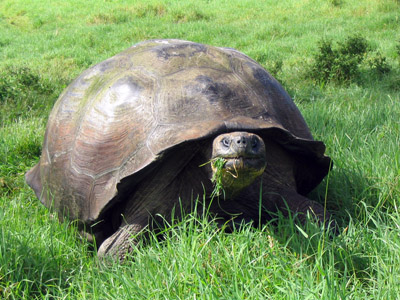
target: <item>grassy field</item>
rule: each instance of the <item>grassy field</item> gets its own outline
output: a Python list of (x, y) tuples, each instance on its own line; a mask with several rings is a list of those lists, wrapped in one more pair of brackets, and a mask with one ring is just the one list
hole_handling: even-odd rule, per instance
[[(0, 5), (0, 298), (9, 299), (359, 299), (399, 299), (400, 292), (400, 2), (393, 0), (309, 0), (253, 1), (247, 0), (93, 1), (73, 0), (67, 1), (1, 0)], [(62, 224), (42, 206), (24, 182), (24, 173), (38, 161), (48, 114), (61, 91), (83, 70), (119, 52), (137, 42), (154, 38), (177, 38), (238, 49), (255, 59), (279, 79), (298, 105), (316, 138), (325, 142), (335, 165), (328, 177), (309, 197), (326, 204), (340, 226), (340, 235), (330, 238), (317, 226), (310, 222), (301, 230), (289, 219), (277, 215), (277, 224), (255, 229), (247, 226), (232, 234), (223, 233), (211, 222), (190, 217), (166, 230), (166, 239), (160, 243), (155, 238), (134, 250), (133, 259), (122, 264), (115, 262), (101, 263), (90, 250), (87, 242), (78, 238), (76, 229), (68, 224)], [(354, 57), (343, 49), (350, 49), (348, 41), (353, 37), (368, 44), (358, 63), (352, 64)], [(314, 71), (318, 61), (322, 62), (330, 75), (323, 79), (317, 77)]]

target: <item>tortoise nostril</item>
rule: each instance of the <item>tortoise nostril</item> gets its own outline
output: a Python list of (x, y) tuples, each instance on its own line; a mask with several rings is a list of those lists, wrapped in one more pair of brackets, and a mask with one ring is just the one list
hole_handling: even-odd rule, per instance
[(239, 145), (246, 145), (247, 142), (245, 137), (240, 137), (236, 139), (236, 143)]

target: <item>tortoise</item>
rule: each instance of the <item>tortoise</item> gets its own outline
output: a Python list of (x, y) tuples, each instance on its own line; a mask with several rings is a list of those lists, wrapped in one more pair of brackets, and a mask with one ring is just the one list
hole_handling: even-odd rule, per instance
[[(309, 210), (320, 222), (326, 222), (330, 214), (325, 215), (322, 205), (307, 198), (307, 194), (317, 186), (329, 171), (331, 160), (325, 153), (324, 142), (314, 140), (302, 115), (288, 94), (276, 80), (258, 63), (236, 49), (216, 47), (187, 41), (168, 39), (141, 42), (85, 71), (63, 91), (50, 114), (44, 138), (43, 148), (39, 163), (26, 173), (26, 181), (44, 205), (58, 213), (60, 220), (77, 220), (83, 233), (97, 241), (99, 256), (114, 255), (123, 258), (131, 250), (135, 240), (131, 237), (149, 226), (155, 228), (154, 216), (178, 217), (181, 211), (193, 210), (193, 205), (202, 201), (221, 222), (265, 222), (271, 218), (271, 214), (279, 210), (285, 215), (292, 213), (303, 219)], [(212, 179), (218, 172), (224, 191), (211, 197), (214, 186)], [(216, 167), (216, 160), (222, 160), (220, 167)]]

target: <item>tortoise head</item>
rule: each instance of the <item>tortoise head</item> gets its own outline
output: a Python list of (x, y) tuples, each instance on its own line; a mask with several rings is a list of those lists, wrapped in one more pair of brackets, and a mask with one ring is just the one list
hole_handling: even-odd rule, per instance
[[(266, 151), (264, 142), (261, 137), (255, 134), (246, 132), (232, 132), (219, 135), (213, 140), (212, 153), (212, 172), (215, 179), (216, 172), (220, 172), (220, 177), (222, 186), (226, 194), (231, 196), (236, 194), (246, 187), (253, 183), (264, 171), (266, 167)], [(222, 159), (223, 163), (218, 165), (214, 162), (218, 161), (218, 157)]]

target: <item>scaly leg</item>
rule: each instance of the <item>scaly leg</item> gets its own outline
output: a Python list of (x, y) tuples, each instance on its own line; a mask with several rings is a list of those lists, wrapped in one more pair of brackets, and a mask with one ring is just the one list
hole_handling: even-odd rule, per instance
[(319, 203), (311, 200), (299, 194), (293, 190), (284, 190), (286, 191), (281, 191), (279, 196), (280, 200), (277, 201), (277, 205), (281, 211), (283, 211), (286, 216), (288, 213), (288, 209), (292, 214), (296, 214), (299, 221), (304, 224), (306, 220), (307, 212), (308, 212), (317, 219), (320, 223), (326, 226), (330, 225), (330, 229), (336, 230), (336, 225), (329, 212), (325, 210), (323, 206)]
[(109, 255), (118, 257), (122, 261), (128, 253), (132, 251), (132, 246), (136, 244), (135, 236), (145, 228), (145, 226), (137, 224), (125, 224), (119, 228), (116, 232), (104, 241), (101, 245), (98, 251), (98, 257), (102, 258)]

